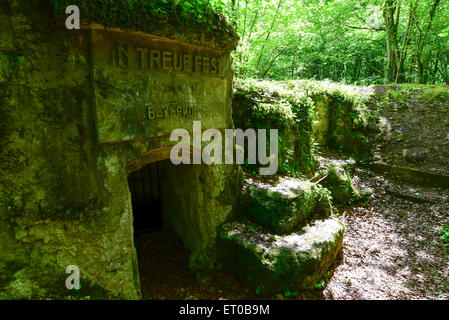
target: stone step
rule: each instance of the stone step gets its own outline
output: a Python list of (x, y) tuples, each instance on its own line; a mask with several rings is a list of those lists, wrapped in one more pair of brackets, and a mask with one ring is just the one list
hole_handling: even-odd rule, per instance
[(376, 162), (371, 165), (373, 170), (379, 173), (383, 174), (387, 174), (391, 176), (400, 176), (403, 180), (414, 184), (433, 187), (449, 187), (449, 176), (442, 174), (437, 174), (418, 170), (408, 167), (400, 167), (380, 162)]
[(257, 226), (234, 222), (223, 225), (218, 234), (217, 246), (222, 266), (227, 270), (232, 272), (237, 277), (255, 289), (260, 288), (263, 294), (291, 291), (314, 288), (315, 284), (320, 282), (335, 260), (342, 247), (345, 225), (338, 219), (333, 217), (325, 220), (318, 220), (298, 232), (283, 236), (279, 236), (261, 231)]
[(327, 217), (332, 213), (331, 198), (330, 193), (328, 190), (308, 181), (290, 178), (285, 178), (275, 185), (271, 185), (259, 183), (253, 183), (248, 186), (247, 196), (247, 202), (244, 209), (247, 215), (258, 224), (265, 227), (275, 234), (288, 234), (302, 227), (315, 217)]

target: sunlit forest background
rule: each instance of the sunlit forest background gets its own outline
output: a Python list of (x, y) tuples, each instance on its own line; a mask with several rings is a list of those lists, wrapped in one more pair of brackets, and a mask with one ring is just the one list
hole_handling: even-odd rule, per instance
[(443, 0), (214, 0), (213, 4), (216, 9), (224, 14), (236, 30), (240, 38), (238, 49), (234, 54), (234, 67), (237, 77), (280, 80), (293, 79), (304, 79), (329, 80), (353, 84), (410, 83), (432, 84), (449, 83), (449, 1)]

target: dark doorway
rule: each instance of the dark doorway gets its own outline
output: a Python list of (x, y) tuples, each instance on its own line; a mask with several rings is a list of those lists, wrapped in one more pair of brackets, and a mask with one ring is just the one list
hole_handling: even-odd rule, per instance
[(128, 183), (131, 194), (132, 205), (134, 221), (133, 223), (135, 236), (163, 229), (164, 225), (162, 217), (161, 184), (161, 180), (164, 176), (162, 166), (160, 162), (156, 162), (150, 164), (135, 172), (131, 173), (128, 177)]

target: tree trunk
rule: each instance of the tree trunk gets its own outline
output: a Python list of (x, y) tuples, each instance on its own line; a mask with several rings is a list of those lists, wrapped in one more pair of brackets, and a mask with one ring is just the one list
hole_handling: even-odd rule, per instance
[(398, 57), (399, 59), (397, 36), (397, 25), (395, 21), (395, 13), (398, 9), (396, 0), (385, 0), (384, 5), (383, 12), (383, 16), (385, 24), (386, 34), (386, 45), (388, 61), (388, 69), (387, 80), (389, 84), (395, 81), (398, 69)]
[(432, 23), (436, 13), (436, 10), (441, 0), (433, 0), (433, 4), (430, 10), (429, 15), (429, 20), (426, 28), (423, 32), (417, 25), (420, 34), (418, 42), (416, 49), (416, 55), (418, 67), (418, 82), (422, 84), (426, 82), (425, 76), (425, 72), (426, 64), (428, 63), (428, 59), (423, 62), (422, 56), (427, 39), (432, 26)]
[(411, 28), (415, 10), (418, 2), (416, 0), (415, 4), (411, 3), (410, 2), (409, 14), (406, 32), (404, 39), (403, 46), (399, 61), (396, 78), (396, 83), (401, 83), (405, 82), (404, 67), (405, 60), (406, 60), (409, 43), (409, 39), (411, 34)]
[(291, 40), (276, 56), (272, 59), (268, 67), (262, 75), (262, 79), (264, 79), (266, 75), (271, 68), (274, 63), (281, 54), (287, 49), (291, 42)]

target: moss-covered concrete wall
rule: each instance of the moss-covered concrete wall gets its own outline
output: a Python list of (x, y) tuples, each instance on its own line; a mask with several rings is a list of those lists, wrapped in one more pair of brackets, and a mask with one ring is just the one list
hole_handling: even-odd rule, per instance
[(366, 147), (363, 141), (364, 137), (360, 132), (361, 128), (354, 124), (355, 119), (358, 115), (353, 102), (349, 101), (338, 95), (333, 96), (321, 93), (311, 95), (315, 105), (315, 120), (313, 134), (314, 140), (319, 146), (332, 148), (351, 153), (360, 153), (364, 152)]
[[(203, 129), (232, 127), (230, 106), (231, 82), (229, 51), (221, 51), (207, 43), (188, 44), (175, 37), (155, 37), (137, 32), (105, 31), (93, 26), (79, 30), (65, 30), (51, 12), (28, 1), (1, 1), (0, 6), (0, 124), (2, 135), (0, 147), (0, 299), (11, 299), (61, 297), (120, 298), (139, 299), (140, 289), (132, 227), (132, 211), (127, 178), (129, 171), (155, 159), (144, 156), (153, 150), (166, 150), (172, 143), (167, 138), (171, 130), (178, 127), (192, 130), (193, 120), (204, 120)], [(180, 235), (195, 257), (202, 257), (214, 243), (214, 230), (231, 209), (232, 202), (227, 193), (234, 180), (236, 168), (231, 165), (204, 169), (192, 168), (187, 180), (178, 181), (174, 176), (171, 185), (174, 197), (183, 195), (187, 184), (205, 183), (210, 189), (191, 188), (201, 200), (181, 204), (179, 208), (186, 206), (189, 217), (196, 217), (184, 222), (202, 222), (194, 238), (187, 233)], [(69, 291), (65, 286), (67, 265), (78, 265), (81, 273), (81, 290)], [(162, 52), (190, 54), (193, 58), (192, 69), (175, 70), (169, 55)], [(156, 50), (153, 62), (145, 57), (146, 51)], [(216, 68), (212, 68), (212, 58), (216, 58)], [(173, 226), (178, 219), (172, 214)], [(195, 66), (195, 56), (201, 57)]]
[(329, 142), (329, 130), (331, 123), (331, 111), (330, 104), (331, 97), (324, 95), (319, 97), (315, 97), (315, 119), (313, 127), (313, 134), (314, 140), (318, 145), (323, 146), (327, 146)]
[(249, 128), (260, 129), (278, 129), (279, 141), (279, 164), (278, 173), (293, 175), (299, 174), (312, 177), (315, 170), (315, 160), (313, 154), (313, 139), (314, 105), (312, 99), (305, 94), (281, 82), (277, 82), (236, 79), (234, 83), (233, 116), (235, 126), (244, 130)]
[(238, 177), (240, 173), (238, 169), (233, 167), (217, 165), (210, 166), (204, 165), (181, 165), (177, 166), (165, 161), (163, 171), (165, 175), (162, 185), (162, 204), (164, 221), (170, 225), (182, 239), (184, 244), (192, 253), (190, 259), (190, 267), (194, 270), (213, 267), (216, 258), (214, 249), (217, 231), (217, 226), (226, 220), (232, 207), (235, 191), (239, 190), (240, 184)]

